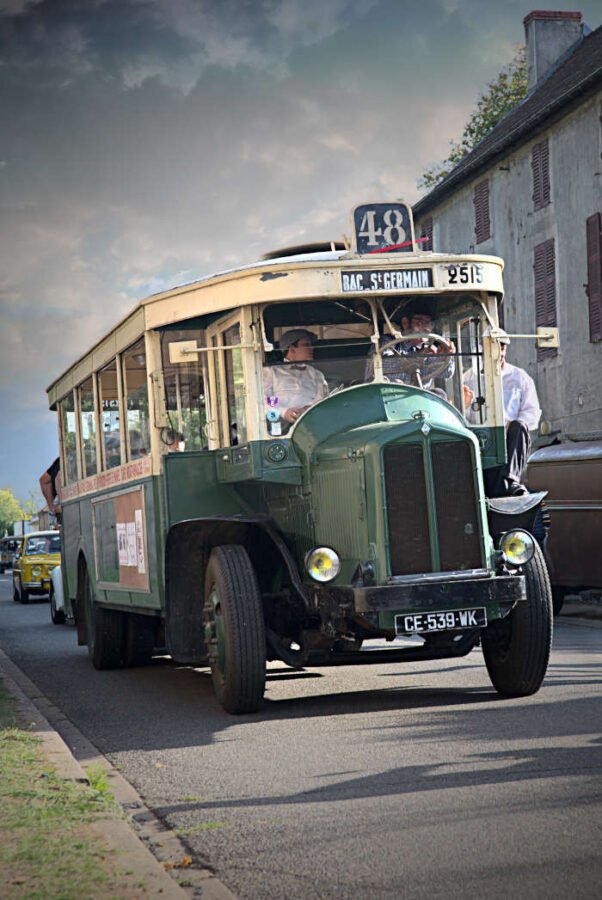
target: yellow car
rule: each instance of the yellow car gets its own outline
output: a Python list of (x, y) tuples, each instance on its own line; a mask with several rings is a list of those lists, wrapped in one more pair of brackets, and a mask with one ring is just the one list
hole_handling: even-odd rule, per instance
[(13, 598), (15, 602), (28, 603), (31, 595), (38, 595), (49, 594), (51, 572), (60, 562), (61, 539), (58, 531), (32, 532), (24, 537), (23, 543), (13, 565), (13, 585), (14, 591)]

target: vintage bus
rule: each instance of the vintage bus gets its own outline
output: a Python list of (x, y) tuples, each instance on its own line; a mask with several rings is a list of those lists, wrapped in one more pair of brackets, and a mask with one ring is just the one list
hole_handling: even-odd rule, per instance
[[(540, 497), (488, 499), (484, 495), (482, 469), (503, 462), (505, 453), (497, 311), (503, 295), (501, 259), (475, 255), (453, 256), (423, 250), (415, 235), (409, 206), (394, 204), (365, 204), (352, 211), (352, 240), (270, 253), (260, 261), (146, 298), (48, 388), (49, 406), (58, 413), (63, 489), (63, 573), (67, 605), (74, 609), (79, 639), (97, 669), (147, 664), (158, 647), (179, 663), (209, 667), (218, 700), (231, 714), (256, 711), (264, 695), (267, 663), (277, 659), (295, 668), (460, 657), (481, 644), (490, 679), (501, 695), (523, 696), (539, 690), (547, 667), (552, 629), (550, 586), (540, 551), (526, 527)], [(310, 377), (320, 390), (293, 412), (281, 380)], [(412, 309), (426, 330), (404, 334)], [(291, 360), (290, 345), (304, 351)]]

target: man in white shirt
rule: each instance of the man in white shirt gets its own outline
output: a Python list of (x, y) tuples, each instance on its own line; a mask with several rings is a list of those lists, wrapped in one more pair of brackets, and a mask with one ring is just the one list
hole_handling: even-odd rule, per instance
[[(284, 364), (264, 368), (263, 377), (268, 419), (271, 434), (279, 434), (296, 421), (307, 408), (328, 395), (329, 391), (328, 385), (322, 372), (306, 363), (313, 359), (315, 335), (306, 329), (299, 328), (286, 331), (280, 339), (279, 346), (284, 358)], [(283, 430), (280, 419), (287, 423)]]
[[(541, 412), (534, 381), (524, 370), (507, 362), (506, 354), (510, 339), (505, 331), (500, 330), (500, 342), (504, 419), (506, 434), (507, 461), (505, 465), (487, 469), (484, 473), (486, 492), (490, 497), (511, 496), (528, 493), (526, 487), (521, 483), (531, 447), (530, 432), (536, 430), (539, 424)], [(474, 397), (474, 391), (465, 383), (465, 402), (467, 407)]]

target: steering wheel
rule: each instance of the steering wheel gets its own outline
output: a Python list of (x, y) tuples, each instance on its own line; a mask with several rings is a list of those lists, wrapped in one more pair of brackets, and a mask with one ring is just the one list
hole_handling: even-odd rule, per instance
[(389, 348), (398, 346), (400, 341), (417, 339), (423, 342), (421, 349), (427, 352), (421, 352), (400, 353), (395, 356), (398, 372), (413, 375), (418, 371), (422, 378), (422, 368), (428, 359), (425, 376), (429, 380), (436, 377), (446, 371), (449, 367), (450, 359), (447, 354), (439, 358), (435, 355), (428, 352), (431, 347), (441, 343), (449, 353), (451, 349), (451, 343), (443, 336), (433, 333), (413, 333), (412, 335), (404, 336), (400, 339), (394, 338), (381, 345), (379, 349), (381, 354)]

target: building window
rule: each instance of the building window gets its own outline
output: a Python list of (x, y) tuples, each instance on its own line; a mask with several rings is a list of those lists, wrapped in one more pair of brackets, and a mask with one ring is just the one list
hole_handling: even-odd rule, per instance
[[(554, 239), (550, 239), (534, 247), (534, 276), (536, 319), (536, 326), (557, 326), (555, 271), (555, 244)], [(557, 355), (557, 349), (538, 349), (538, 358), (544, 358)]]
[(589, 312), (590, 341), (595, 342), (602, 340), (602, 213), (597, 213), (586, 219), (588, 282), (586, 288), (588, 298)]
[(491, 236), (489, 205), (489, 181), (486, 179), (475, 186), (473, 200), (475, 212), (475, 235), (476, 245), (488, 240)]
[(420, 230), (419, 245), (419, 249), (431, 251), (433, 250), (433, 221), (432, 217), (430, 217), (421, 223)]
[(550, 204), (551, 198), (549, 168), (549, 149), (548, 138), (533, 146), (532, 152), (533, 194), (534, 209), (538, 210), (543, 208)]

